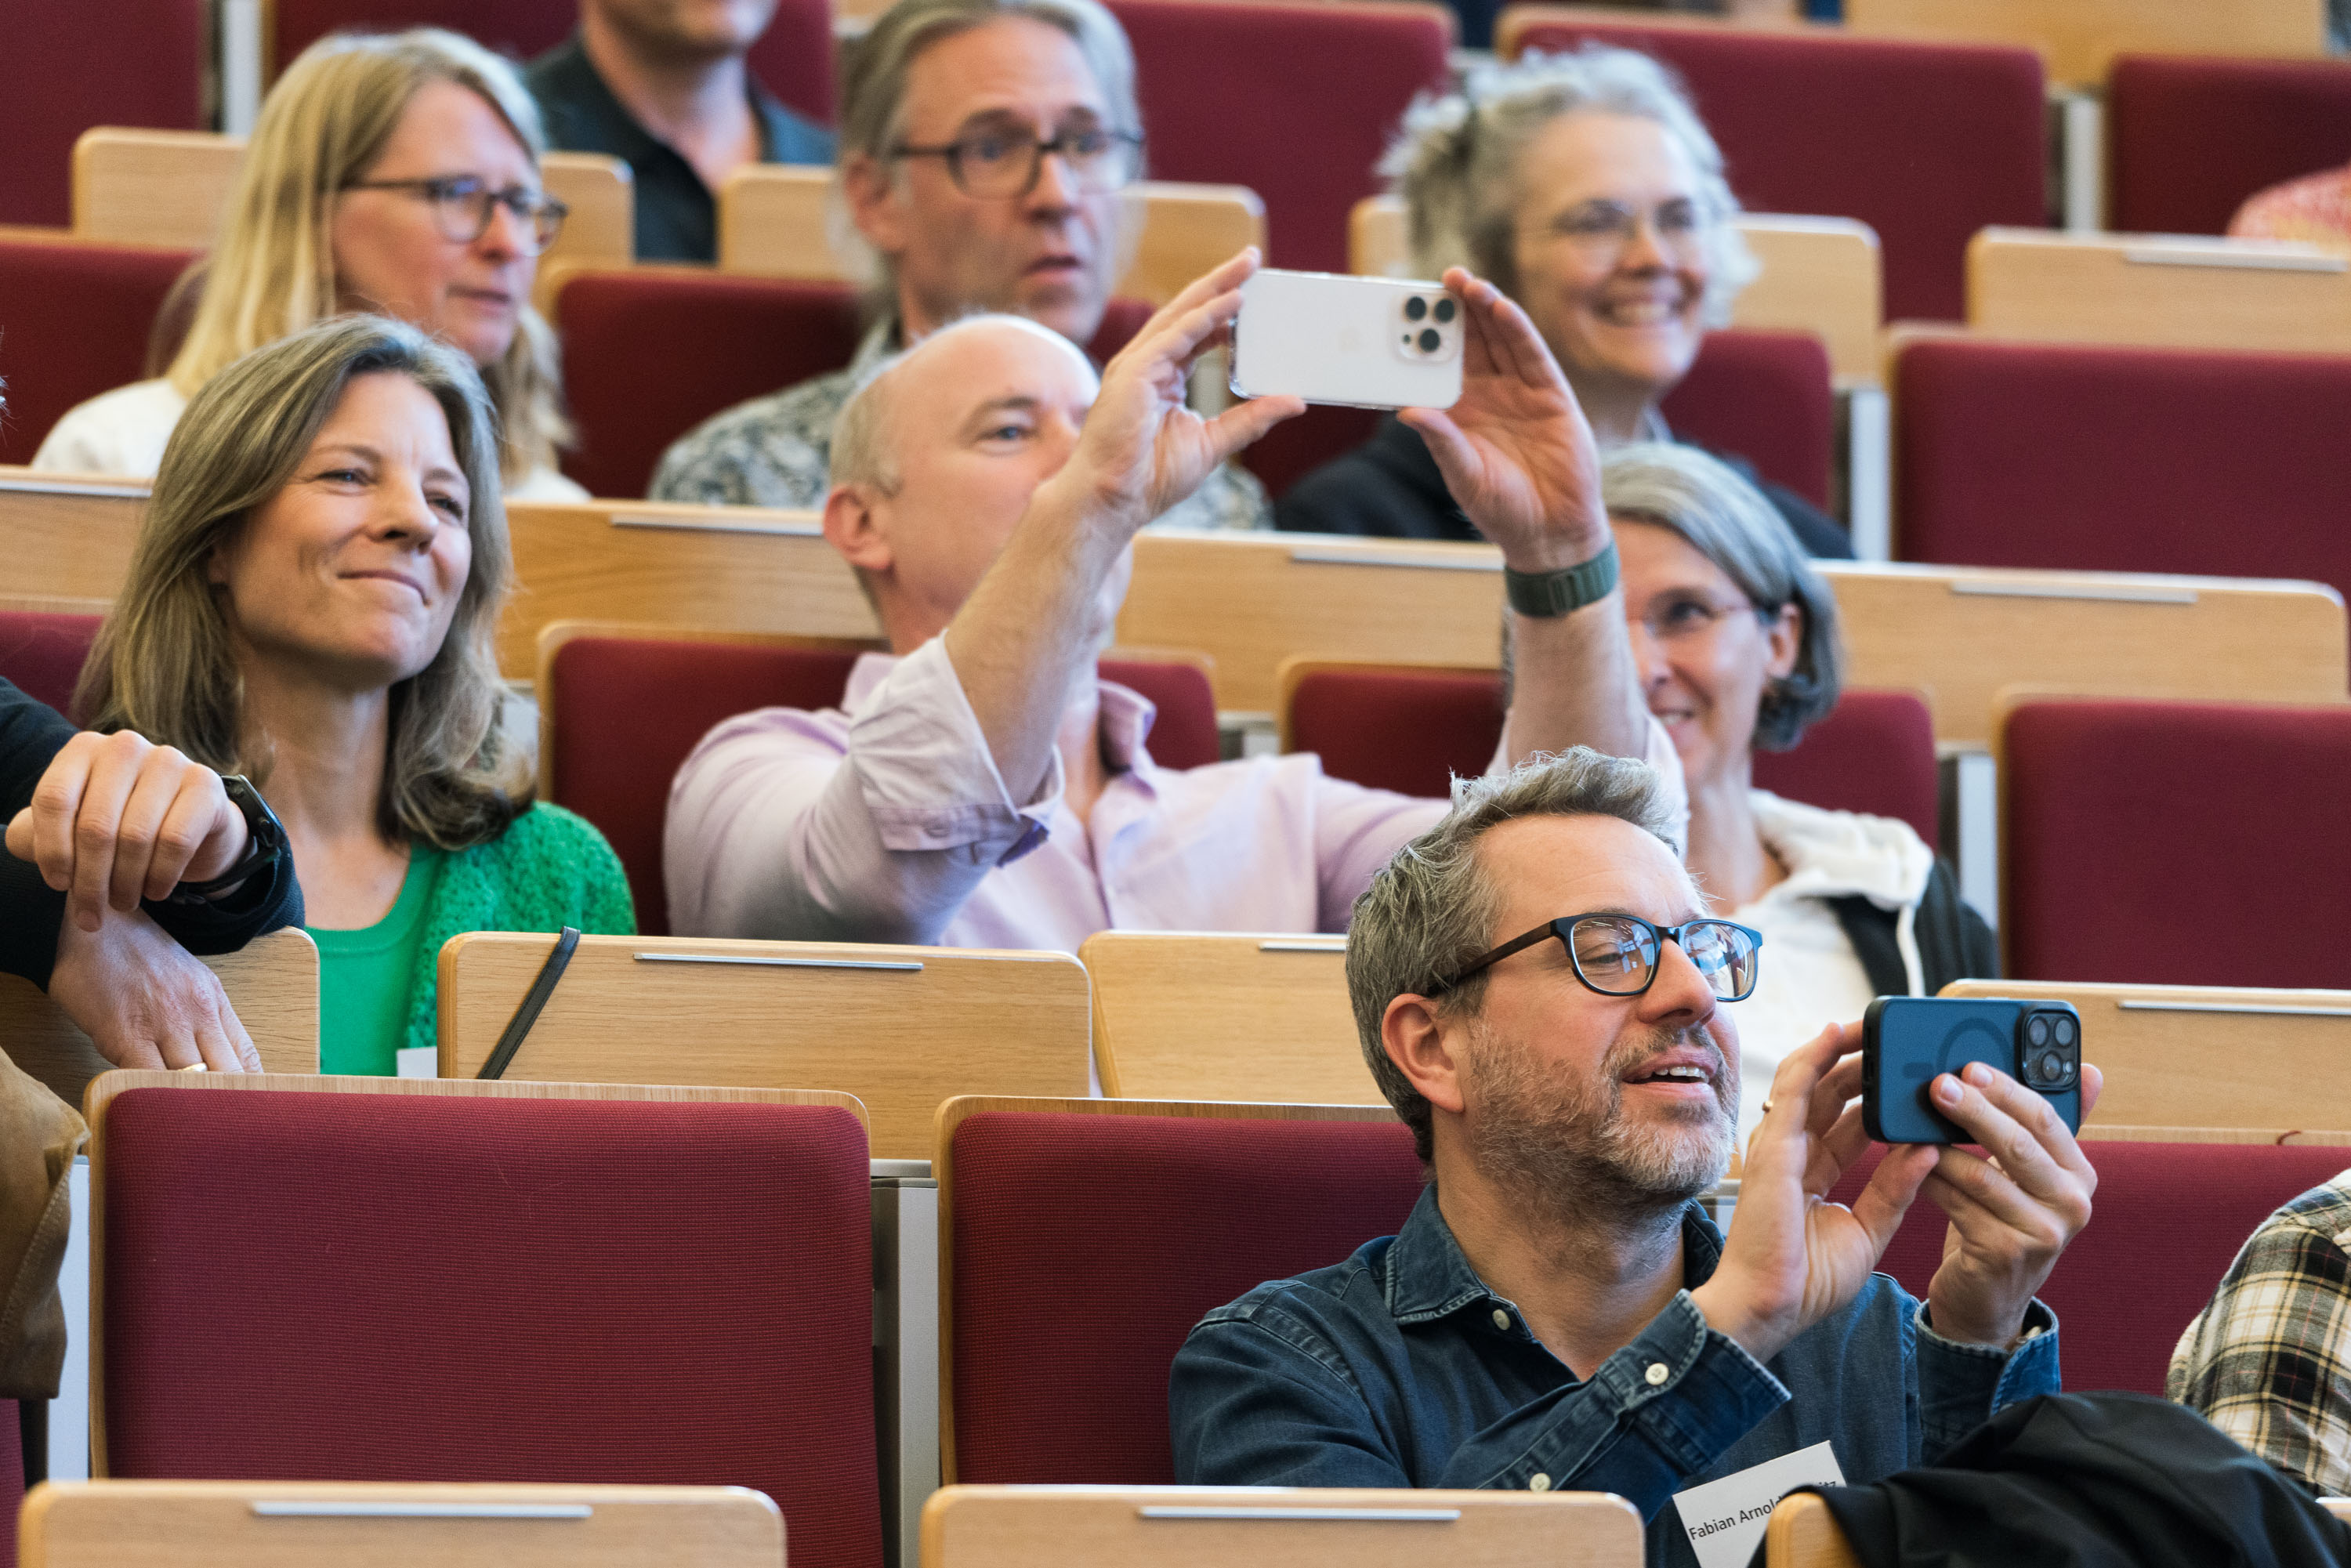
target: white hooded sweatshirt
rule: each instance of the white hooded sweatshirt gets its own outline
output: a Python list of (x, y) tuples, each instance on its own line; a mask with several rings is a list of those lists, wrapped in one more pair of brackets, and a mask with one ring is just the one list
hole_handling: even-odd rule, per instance
[(1828, 899), (1857, 894), (1896, 915), (1896, 941), (1907, 972), (1909, 994), (1921, 994), (1923, 974), (1913, 925), (1933, 866), (1933, 855), (1912, 828), (1901, 820), (1819, 809), (1754, 789), (1750, 800), (1761, 839), (1790, 873), (1754, 902), (1726, 915), (1763, 934), (1757, 989), (1746, 1001), (1727, 1005), (1740, 1040), (1741, 1097), (1739, 1136), (1743, 1141), (1755, 1128), (1778, 1064), (1788, 1051), (1817, 1036), (1830, 1023), (1859, 1020), (1876, 993)]

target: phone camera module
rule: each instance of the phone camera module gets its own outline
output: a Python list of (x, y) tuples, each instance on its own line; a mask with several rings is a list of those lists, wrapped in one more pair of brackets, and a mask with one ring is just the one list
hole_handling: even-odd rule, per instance
[(1402, 319), (1396, 340), (1400, 355), (1408, 361), (1443, 362), (1453, 360), (1460, 350), (1461, 328), (1458, 303), (1447, 295), (1403, 295), (1395, 308)]
[(2079, 1078), (2078, 1026), (2070, 1013), (2039, 1012), (2029, 1016), (2025, 1027), (2026, 1050), (2022, 1052), (2022, 1075), (2026, 1087), (2044, 1094), (2061, 1093), (2075, 1088)]
[(1407, 320), (1417, 322), (1423, 319), (1428, 313), (1428, 307), (1426, 301), (1417, 296), (1407, 298), (1403, 310)]

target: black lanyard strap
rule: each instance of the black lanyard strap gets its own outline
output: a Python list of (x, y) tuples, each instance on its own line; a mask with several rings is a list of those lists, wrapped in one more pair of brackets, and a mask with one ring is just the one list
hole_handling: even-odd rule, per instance
[(501, 1078), (547, 1004), (578, 946), (582, 932), (567, 925), (562, 928), (553, 948), (476, 1077), (480, 1080), (496, 1080)]

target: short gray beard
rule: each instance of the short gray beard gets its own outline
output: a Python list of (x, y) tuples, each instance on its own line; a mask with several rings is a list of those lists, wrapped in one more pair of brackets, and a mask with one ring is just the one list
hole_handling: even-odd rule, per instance
[[(1510, 1192), (1540, 1222), (1565, 1230), (1640, 1228), (1666, 1218), (1720, 1182), (1734, 1153), (1740, 1089), (1739, 1065), (1700, 1029), (1656, 1029), (1618, 1042), (1600, 1065), (1596, 1081), (1538, 1073), (1529, 1053), (1504, 1045), (1479, 1021), (1471, 1025), (1468, 1078), (1477, 1112), (1469, 1128), (1469, 1152), (1479, 1169)], [(1686, 1045), (1716, 1056), (1715, 1103), (1667, 1127), (1638, 1127), (1626, 1124), (1621, 1086), (1625, 1074), (1651, 1058)]]

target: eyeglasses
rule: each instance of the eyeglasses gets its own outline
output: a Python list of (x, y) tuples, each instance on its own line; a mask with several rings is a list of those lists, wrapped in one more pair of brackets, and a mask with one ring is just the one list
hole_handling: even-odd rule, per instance
[(1697, 202), (1684, 197), (1667, 201), (1646, 215), (1621, 203), (1604, 199), (1583, 203), (1555, 218), (1549, 226), (1552, 235), (1574, 247), (1590, 265), (1612, 267), (1635, 240), (1645, 221), (1651, 227), (1657, 248), (1672, 261), (1686, 262), (1703, 258), (1710, 222)]
[(1653, 639), (1661, 643), (1675, 643), (1708, 634), (1728, 618), (1745, 612), (1768, 622), (1769, 614), (1750, 602), (1717, 603), (1689, 594), (1680, 594), (1653, 602), (1647, 611), (1636, 619)]
[(1552, 920), (1484, 954), (1436, 987), (1440, 995), (1502, 959), (1553, 936), (1562, 942), (1578, 980), (1592, 991), (1613, 997), (1637, 996), (1651, 988), (1657, 973), (1664, 942), (1671, 941), (1681, 947), (1719, 1000), (1740, 1001), (1751, 995), (1757, 982), (1761, 933), (1719, 918), (1693, 920), (1673, 926), (1659, 926), (1634, 915), (1590, 915)]
[(1132, 133), (1092, 128), (1068, 128), (1046, 141), (1023, 130), (982, 131), (939, 146), (898, 145), (892, 151), (894, 157), (941, 157), (959, 192), (977, 199), (1019, 199), (1026, 196), (1036, 187), (1046, 154), (1058, 154), (1075, 186), (1085, 192), (1104, 193), (1124, 188), (1138, 173), (1144, 138)]
[(519, 186), (493, 191), (480, 177), (468, 175), (401, 180), (353, 182), (345, 190), (391, 190), (413, 192), (431, 204), (441, 234), (455, 243), (472, 244), (487, 232), (496, 206), (505, 205), (517, 221), (532, 255), (542, 254), (554, 243), (570, 209), (561, 200)]

